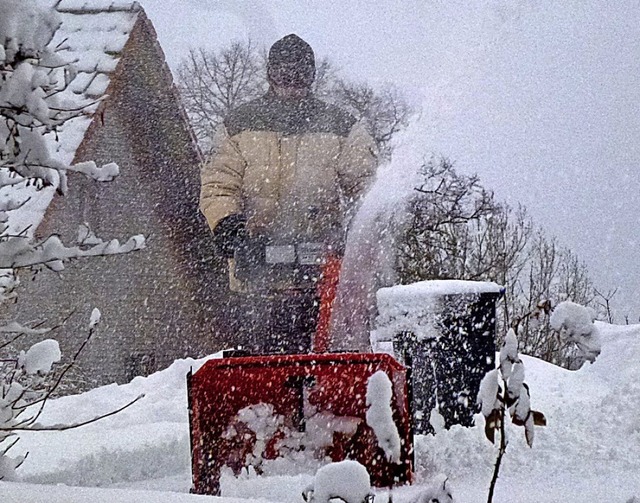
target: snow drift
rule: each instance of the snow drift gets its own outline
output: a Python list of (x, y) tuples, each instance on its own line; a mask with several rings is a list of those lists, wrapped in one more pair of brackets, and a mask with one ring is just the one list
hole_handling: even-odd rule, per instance
[[(533, 407), (545, 413), (549, 426), (537, 429), (534, 449), (527, 448), (522, 435), (515, 431), (504, 460), (496, 496), (500, 501), (625, 501), (640, 493), (640, 423), (638, 419), (640, 407), (640, 325), (623, 327), (598, 323), (602, 352), (594, 364), (586, 364), (580, 371), (568, 371), (523, 355)], [(83, 394), (54, 400), (48, 406), (41, 422), (48, 424), (88, 418), (111, 409), (144, 392), (146, 398), (120, 414), (77, 430), (54, 433), (31, 433), (22, 437), (19, 447), (31, 452), (21, 471), (26, 482), (157, 490), (187, 492), (190, 485), (188, 423), (185, 375), (191, 367), (198, 368), (204, 361), (180, 360), (165, 370), (122, 386), (110, 385)], [(396, 491), (395, 500), (404, 503), (414, 498), (442, 473), (447, 477), (458, 501), (485, 501), (496, 449), (484, 438), (482, 416), (477, 414), (478, 426), (471, 428), (453, 427), (436, 435), (417, 438), (417, 485)], [(245, 473), (239, 479), (228, 478), (223, 481), (223, 497), (261, 498), (274, 501), (301, 501), (301, 492), (313, 480), (310, 474), (259, 477), (254, 473)], [(48, 486), (29, 485), (0, 482), (0, 495), (23, 494), (49, 493)], [(164, 492), (156, 501), (179, 501), (188, 496), (175, 494), (176, 499), (165, 499)], [(68, 489), (69, 496), (79, 490)]]

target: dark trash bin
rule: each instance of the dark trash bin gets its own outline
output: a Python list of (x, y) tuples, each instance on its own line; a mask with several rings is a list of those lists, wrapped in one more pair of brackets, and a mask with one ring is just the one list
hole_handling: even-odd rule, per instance
[(473, 426), (473, 415), (477, 412), (476, 399), (480, 383), (485, 374), (495, 367), (495, 345), (496, 301), (504, 292), (503, 288), (493, 283), (441, 280), (424, 282), (381, 290), (378, 296), (379, 310), (384, 311), (385, 307), (394, 306), (390, 315), (381, 314), (378, 322), (387, 323), (387, 340), (392, 339), (394, 356), (408, 368), (409, 396), (414, 434), (426, 434), (434, 432), (429, 420), (431, 411), (438, 405), (438, 411), (443, 418), (445, 429), (457, 424), (465, 426)]

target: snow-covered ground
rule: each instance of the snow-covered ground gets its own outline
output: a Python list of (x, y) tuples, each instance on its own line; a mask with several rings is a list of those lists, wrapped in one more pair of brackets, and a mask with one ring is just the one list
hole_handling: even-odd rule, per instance
[[(187, 494), (190, 486), (189, 441), (185, 378), (188, 368), (198, 368), (202, 361), (179, 360), (168, 369), (146, 378), (137, 378), (127, 385), (110, 385), (76, 396), (61, 398), (50, 403), (41, 423), (48, 424), (81, 420), (115, 408), (144, 392), (145, 398), (119, 414), (77, 430), (24, 434), (17, 450), (30, 451), (29, 456), (21, 469), (23, 483), (0, 482), (0, 502), (60, 503), (79, 502), (172, 502), (205, 501), (209, 498)], [(526, 379), (531, 388), (532, 407), (545, 413), (549, 425), (537, 429), (533, 449), (526, 446), (522, 429), (516, 428), (509, 432), (510, 439), (497, 487), (495, 502), (627, 502), (640, 494), (640, 326), (617, 326), (598, 324), (604, 350), (595, 362), (573, 373), (533, 358), (525, 357)], [(454, 427), (435, 436), (417, 437), (417, 483), (412, 487), (398, 489), (394, 495), (397, 503), (408, 502), (418, 489), (440, 474), (447, 475), (457, 502), (485, 502), (497, 450), (483, 437), (482, 416), (477, 415), (480, 426), (472, 428)], [(266, 477), (247, 475), (239, 479), (224, 477), (222, 485), (224, 503), (248, 500), (302, 502), (301, 493), (311, 480), (312, 473)], [(383, 491), (377, 500), (387, 501)]]

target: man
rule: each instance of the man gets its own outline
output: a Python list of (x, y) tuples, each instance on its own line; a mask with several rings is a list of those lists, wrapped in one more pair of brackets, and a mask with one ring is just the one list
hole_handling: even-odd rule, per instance
[(374, 174), (376, 163), (374, 142), (362, 126), (347, 112), (316, 99), (310, 91), (315, 78), (315, 58), (311, 46), (293, 33), (276, 42), (269, 51), (267, 73), (270, 88), (266, 95), (231, 112), (224, 122), (223, 138), (214, 155), (202, 168), (200, 208), (213, 232), (217, 249), (230, 263), (230, 288), (242, 293), (249, 319), (240, 322), (250, 333), (246, 344), (259, 353), (290, 352), (309, 352), (316, 325), (319, 301), (317, 287), (323, 278), (320, 270), (330, 257), (340, 256), (344, 246), (346, 220)]

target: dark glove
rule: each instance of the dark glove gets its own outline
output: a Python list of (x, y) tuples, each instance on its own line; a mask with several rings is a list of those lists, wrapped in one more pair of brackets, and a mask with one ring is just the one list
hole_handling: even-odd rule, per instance
[(236, 250), (245, 244), (247, 235), (246, 230), (246, 219), (241, 214), (233, 214), (222, 219), (216, 227), (213, 233), (214, 244), (219, 254), (225, 258), (233, 258), (235, 249)]

